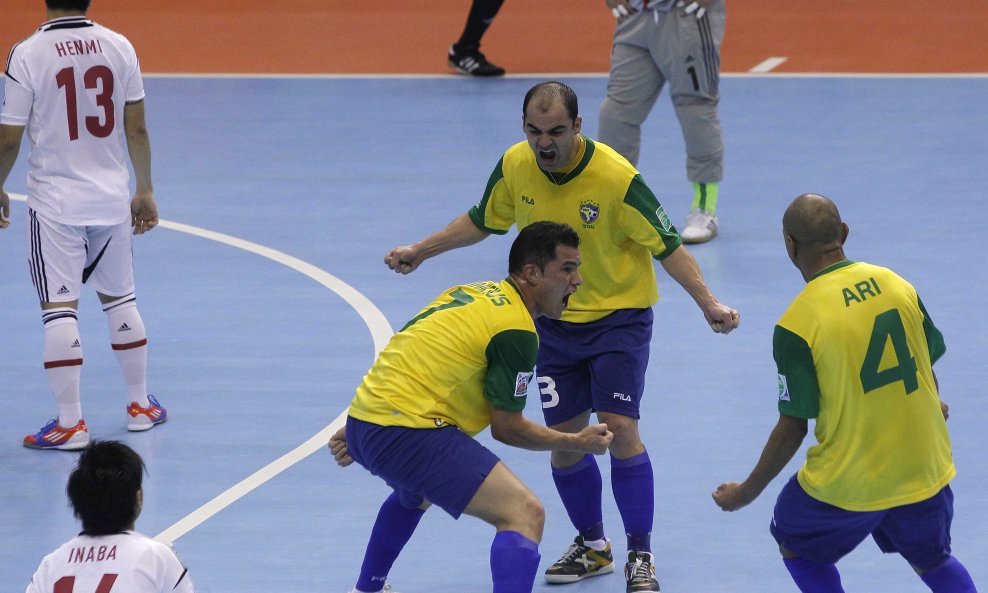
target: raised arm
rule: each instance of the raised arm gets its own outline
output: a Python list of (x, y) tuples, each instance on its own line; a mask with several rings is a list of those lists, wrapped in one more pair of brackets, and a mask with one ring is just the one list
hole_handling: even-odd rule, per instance
[(685, 247), (679, 246), (669, 255), (661, 260), (661, 264), (668, 274), (681, 285), (700, 307), (708, 323), (715, 333), (728, 333), (738, 327), (740, 319), (738, 311), (720, 303), (711, 292), (707, 286), (697, 263), (691, 253)]
[(521, 411), (507, 411), (490, 406), (491, 422), (491, 434), (497, 440), (511, 446), (536, 451), (559, 451), (582, 452), (600, 455), (607, 451), (614, 435), (604, 423), (588, 426), (578, 433), (563, 433), (533, 422), (524, 417)]
[(397, 273), (406, 274), (410, 273), (419, 267), (425, 260), (450, 250), (475, 244), (486, 238), (490, 234), (475, 225), (466, 213), (459, 216), (444, 228), (413, 244), (394, 248), (388, 251), (384, 259), (385, 264)]
[(753, 502), (770, 482), (782, 471), (798, 450), (808, 430), (808, 420), (780, 414), (779, 420), (772, 432), (755, 467), (743, 483), (729, 482), (720, 485), (712, 495), (715, 503), (725, 511), (737, 510)]

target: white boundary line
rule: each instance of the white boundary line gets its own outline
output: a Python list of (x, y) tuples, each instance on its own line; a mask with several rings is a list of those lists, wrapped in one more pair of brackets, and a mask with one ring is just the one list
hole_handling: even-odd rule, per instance
[(780, 65), (787, 61), (787, 57), (783, 57), (772, 57), (768, 58), (749, 70), (749, 72), (758, 73), (765, 73), (770, 72)]
[[(344, 299), (360, 316), (371, 333), (374, 344), (375, 355), (385, 346), (393, 333), (393, 329), (381, 311), (361, 293), (335, 276), (309, 263), (274, 249), (218, 232), (166, 220), (160, 220), (159, 227), (197, 236), (250, 252), (291, 268), (307, 276)], [(154, 539), (164, 543), (171, 543), (239, 499), (293, 465), (325, 446), (329, 437), (345, 423), (346, 414), (346, 409), (326, 427), (296, 448), (260, 469), (194, 511), (157, 535)], [(9, 193), (11, 199), (25, 201), (27, 196)]]
[[(455, 74), (368, 74), (364, 73), (346, 74), (324, 74), (298, 73), (292, 74), (272, 73), (144, 73), (143, 78), (236, 79), (446, 79), (452, 81), (463, 81), (466, 77)], [(983, 79), (988, 77), (988, 73), (903, 73), (795, 72), (767, 73), (754, 72), (721, 72), (720, 78), (742, 78), (761, 77), (784, 78), (963, 78)], [(564, 79), (607, 78), (608, 74), (604, 73), (541, 73), (509, 74), (502, 77), (509, 79), (559, 80)], [(496, 82), (488, 80), (478, 83), (487, 84), (496, 84)]]

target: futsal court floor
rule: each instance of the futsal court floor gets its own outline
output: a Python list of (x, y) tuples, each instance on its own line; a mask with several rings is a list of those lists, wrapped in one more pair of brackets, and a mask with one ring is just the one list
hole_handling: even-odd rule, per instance
[[(386, 251), (437, 230), (478, 200), (502, 150), (523, 138), (520, 115), (524, 92), (549, 74), (477, 81), (452, 76), (148, 76), (146, 82), (156, 195), (163, 224), (135, 241), (138, 302), (149, 332), (149, 388), (169, 408), (169, 422), (146, 433), (124, 431), (124, 391), (96, 297), (86, 291), (79, 310), (84, 349), (83, 412), (94, 438), (122, 440), (138, 450), (149, 466), (139, 531), (175, 544), (200, 592), (343, 593), (352, 587), (385, 484), (359, 467), (338, 468), (324, 444), (388, 335), (453, 283), (504, 278), (511, 234), (443, 255), (409, 276), (395, 275), (382, 264)], [(771, 350), (772, 325), (804, 284), (786, 256), (781, 235), (782, 210), (800, 192), (818, 192), (834, 199), (851, 229), (846, 255), (893, 268), (914, 284), (947, 342), (947, 353), (937, 366), (957, 463), (954, 550), (983, 589), (988, 586), (988, 467), (982, 423), (988, 412), (985, 388), (986, 215), (988, 80), (985, 75), (727, 75), (721, 83), (727, 169), (719, 207), (721, 234), (714, 242), (690, 248), (717, 298), (741, 311), (741, 327), (729, 336), (713, 335), (690, 298), (657, 266), (660, 291), (641, 427), (657, 480), (653, 549), (662, 590), (672, 593), (755, 593), (795, 591), (767, 528), (776, 494), (804, 457), (805, 447), (753, 505), (728, 515), (709, 498), (717, 484), (747, 476), (776, 420), (776, 379)], [(22, 591), (42, 557), (79, 531), (63, 494), (76, 453), (27, 451), (19, 443), (55, 413), (41, 367), (42, 327), (26, 265), (25, 204), (14, 200), (11, 227), (0, 233), (0, 373), (5, 412), (0, 427), (0, 589)], [(470, 593), (490, 590), (488, 555), (493, 528), (469, 516), (456, 521), (433, 508), (390, 573), (394, 589), (402, 593)], [(646, 124), (640, 170), (678, 226), (689, 209), (681, 134), (665, 95)], [(552, 563), (575, 535), (551, 483), (547, 453), (516, 450), (494, 442), (486, 432), (479, 437), (544, 501), (547, 517), (540, 570)], [(900, 557), (883, 555), (869, 539), (839, 564), (848, 592), (905, 593), (928, 590)], [(606, 81), (602, 74), (554, 74), (577, 91), (586, 134), (594, 138)], [(621, 522), (609, 491), (609, 462), (599, 458), (605, 485), (605, 527), (619, 559), (625, 551)], [(615, 574), (564, 587), (535, 583), (538, 592), (622, 592), (624, 578)], [(26, 146), (6, 188), (24, 194)], [(530, 401), (525, 414), (541, 422), (538, 402)]]

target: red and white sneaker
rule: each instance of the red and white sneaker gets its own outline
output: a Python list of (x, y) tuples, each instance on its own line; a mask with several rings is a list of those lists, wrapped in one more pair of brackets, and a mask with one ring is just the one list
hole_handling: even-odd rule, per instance
[(141, 406), (136, 402), (131, 402), (126, 410), (129, 416), (127, 430), (132, 432), (149, 430), (156, 425), (166, 422), (167, 418), (167, 411), (158, 401), (154, 396), (149, 394), (148, 396), (149, 404), (146, 408)]
[(38, 433), (26, 436), (23, 440), (23, 445), (28, 448), (37, 449), (78, 450), (86, 447), (90, 441), (89, 432), (84, 420), (80, 420), (73, 428), (66, 428), (59, 425), (57, 419), (52, 419), (49, 423), (42, 427)]

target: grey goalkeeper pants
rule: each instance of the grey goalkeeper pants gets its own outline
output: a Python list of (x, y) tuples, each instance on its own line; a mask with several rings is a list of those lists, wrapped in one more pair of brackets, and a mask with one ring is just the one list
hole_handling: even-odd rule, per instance
[(685, 14), (681, 8), (674, 8), (667, 14), (644, 9), (616, 26), (606, 97), (600, 108), (598, 138), (637, 165), (641, 143), (641, 127), (667, 82), (685, 143), (687, 176), (690, 181), (705, 183), (721, 181), (723, 176), (723, 138), (718, 114), (720, 51), (725, 29), (726, 12), (724, 1), (711, 4), (702, 20)]

